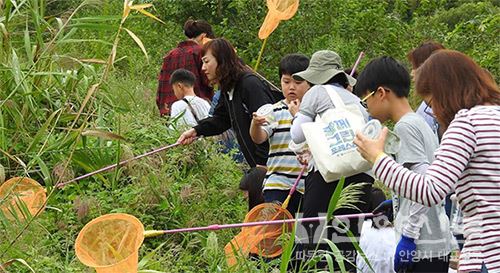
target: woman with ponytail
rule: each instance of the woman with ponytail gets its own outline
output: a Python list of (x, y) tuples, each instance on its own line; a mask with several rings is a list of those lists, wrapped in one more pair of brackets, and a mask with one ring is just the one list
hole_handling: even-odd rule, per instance
[(194, 74), (196, 79), (194, 86), (194, 91), (197, 96), (210, 101), (213, 95), (213, 91), (205, 75), (201, 69), (202, 64), (201, 57), (201, 46), (208, 40), (215, 38), (210, 24), (203, 20), (198, 20), (188, 19), (184, 25), (184, 33), (188, 39), (179, 43), (176, 48), (172, 49), (163, 59), (163, 64), (158, 79), (159, 81), (156, 101), (161, 115), (169, 115), (172, 103), (177, 100), (170, 84), (169, 85), (170, 76), (174, 71), (180, 68), (188, 70)]

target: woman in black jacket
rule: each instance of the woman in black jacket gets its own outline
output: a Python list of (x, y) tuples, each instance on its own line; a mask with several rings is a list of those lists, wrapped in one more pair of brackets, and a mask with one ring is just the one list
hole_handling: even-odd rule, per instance
[[(197, 136), (209, 136), (218, 135), (230, 128), (235, 132), (238, 143), (248, 164), (253, 168), (265, 168), (267, 161), (269, 145), (267, 141), (258, 145), (253, 143), (249, 134), (249, 130), (253, 112), (263, 105), (274, 102), (273, 96), (269, 87), (243, 64), (236, 55), (234, 47), (225, 38), (219, 38), (206, 43), (202, 50), (202, 69), (211, 83), (219, 85), (221, 92), (221, 97), (212, 116), (200, 121), (198, 125), (186, 131), (179, 137), (178, 142), (182, 144), (190, 144)], [(249, 193), (258, 192), (261, 196), (262, 181), (255, 181), (249, 188)], [(252, 199), (261, 197), (249, 196), (250, 208), (258, 202)]]

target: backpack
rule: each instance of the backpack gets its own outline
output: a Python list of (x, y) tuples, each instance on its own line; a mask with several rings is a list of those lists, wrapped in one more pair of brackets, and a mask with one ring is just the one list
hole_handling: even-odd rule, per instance
[(257, 73), (253, 72), (251, 72), (251, 74), (256, 76), (262, 83), (266, 88), (266, 90), (265, 90), (267, 94), (271, 99), (273, 103), (275, 103), (284, 99), (285, 98), (281, 90), (280, 90), (276, 87), (271, 85), (270, 82), (261, 75)]
[(275, 103), (284, 99), (286, 99), (285, 98), (281, 90), (271, 85), (269, 81), (268, 81), (263, 77), (259, 74), (255, 73), (256, 75), (263, 83), (267, 88), (272, 98), (274, 103)]

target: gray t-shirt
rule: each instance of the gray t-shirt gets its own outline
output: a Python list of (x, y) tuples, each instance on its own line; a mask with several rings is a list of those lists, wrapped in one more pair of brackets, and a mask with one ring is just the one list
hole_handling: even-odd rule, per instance
[[(450, 253), (452, 246), (452, 235), (449, 228), (449, 221), (444, 210), (444, 202), (429, 208), (425, 207), (410, 200), (396, 195), (394, 199), (395, 211), (395, 229), (398, 235), (403, 234), (412, 237), (416, 234), (420, 233), (416, 241), (417, 247), (417, 258), (441, 257)], [(416, 164), (423, 163), (431, 164), (434, 159), (434, 152), (439, 146), (437, 137), (422, 117), (415, 113), (411, 112), (403, 116), (394, 126), (394, 132), (399, 136), (401, 143), (401, 147), (399, 151), (395, 156), (396, 161), (409, 169)]]
[(396, 155), (396, 161), (401, 164), (406, 165), (404, 164), (426, 163), (430, 164), (434, 159), (434, 152), (439, 146), (437, 137), (422, 117), (412, 111), (403, 116), (394, 126), (394, 132), (398, 135), (401, 140), (401, 147), (399, 151)]
[[(302, 99), (299, 112), (306, 116), (310, 117), (314, 120), (317, 114), (321, 115), (327, 110), (335, 107), (330, 98), (325, 87), (321, 85), (316, 85), (306, 92)], [(345, 105), (354, 104), (358, 106), (365, 119), (368, 120), (368, 114), (365, 108), (360, 104), (360, 100), (357, 96), (345, 89), (337, 85), (332, 85), (333, 89), (338, 93)]]

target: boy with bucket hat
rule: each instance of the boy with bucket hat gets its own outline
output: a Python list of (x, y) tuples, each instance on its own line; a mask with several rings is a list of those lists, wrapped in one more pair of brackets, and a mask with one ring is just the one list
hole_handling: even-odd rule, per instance
[[(294, 117), (291, 129), (291, 134), (294, 145), (306, 142), (301, 124), (314, 121), (316, 117), (335, 107), (327, 92), (336, 92), (345, 105), (356, 104), (367, 121), (368, 117), (366, 110), (361, 106), (359, 98), (346, 89), (347, 85), (355, 86), (356, 80), (344, 72), (341, 57), (335, 52), (328, 50), (322, 50), (314, 53), (311, 58), (308, 68), (304, 71), (293, 74), (293, 78), (304, 80), (315, 85), (305, 94), (299, 107), (299, 111)], [(310, 162), (310, 170), (305, 182), (305, 191), (303, 205), (303, 217), (316, 217), (320, 214), (326, 214), (330, 200), (339, 181), (327, 183), (313, 162)], [(322, 232), (320, 226), (325, 226), (325, 223), (312, 223), (297, 228), (297, 244), (295, 257), (299, 263), (302, 258), (308, 259), (320, 241), (318, 237)], [(361, 186), (362, 193), (359, 202), (354, 204), (359, 209), (349, 208), (343, 208), (336, 210), (334, 214), (350, 214), (368, 210), (371, 188), (374, 179), (366, 173), (359, 173), (345, 178), (345, 186), (352, 184), (366, 183)], [(324, 233), (339, 249), (343, 257), (354, 264), (356, 260), (356, 250), (347, 235), (346, 231), (340, 231), (338, 227), (329, 229)], [(360, 230), (358, 218), (344, 223), (355, 236), (359, 237)], [(324, 241), (317, 248), (324, 250), (332, 250)], [(355, 267), (348, 262), (344, 262), (347, 270), (355, 272)], [(326, 262), (319, 262), (318, 267), (326, 267)]]

